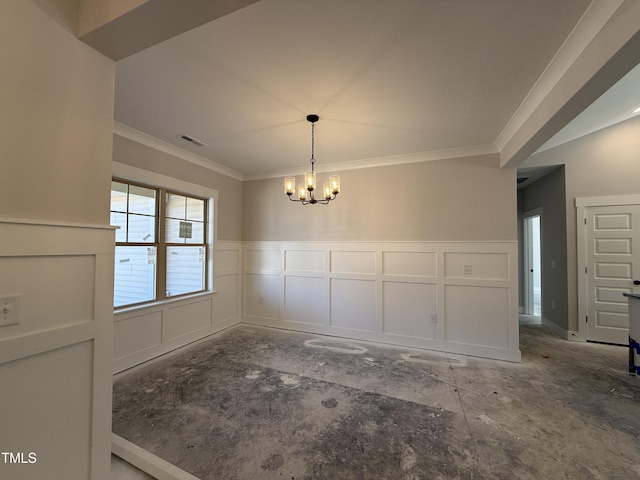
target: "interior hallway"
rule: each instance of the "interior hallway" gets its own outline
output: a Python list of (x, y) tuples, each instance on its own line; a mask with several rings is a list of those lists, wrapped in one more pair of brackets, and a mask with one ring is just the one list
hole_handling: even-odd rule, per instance
[[(627, 374), (627, 350), (621, 347), (568, 342), (523, 318), (520, 337), (523, 358), (520, 364), (449, 354), (445, 354), (241, 325), (115, 377), (113, 431), (202, 479), (453, 479), (567, 479), (613, 479), (640, 476), (640, 379)], [(111, 477), (118, 480), (148, 478), (130, 471), (117, 460)]]

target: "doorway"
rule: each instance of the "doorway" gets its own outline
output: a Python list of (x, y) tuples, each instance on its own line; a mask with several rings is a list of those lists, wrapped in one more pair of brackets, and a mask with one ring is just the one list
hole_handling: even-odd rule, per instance
[(540, 208), (536, 210), (525, 212), (523, 216), (524, 264), (524, 314), (533, 317), (539, 322), (541, 321), (542, 311), (542, 301), (541, 248), (542, 220), (542, 212)]

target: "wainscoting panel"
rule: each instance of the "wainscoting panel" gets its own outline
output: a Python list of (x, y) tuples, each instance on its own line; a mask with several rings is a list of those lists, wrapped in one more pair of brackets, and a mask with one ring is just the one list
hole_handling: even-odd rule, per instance
[(287, 271), (318, 272), (322, 273), (325, 270), (324, 265), (324, 260), (325, 256), (323, 250), (312, 251), (314, 250), (285, 250), (285, 268)]
[(324, 300), (325, 296), (325, 283), (323, 278), (317, 277), (287, 275), (284, 280), (285, 281), (284, 288), (284, 319), (289, 322), (321, 325), (326, 324), (325, 304)]
[[(56, 256), (33, 257), (27, 256), (0, 257), (0, 271), (7, 273), (0, 277), (0, 292), (21, 293), (20, 324), (3, 327), (4, 332), (13, 336), (31, 332), (41, 331), (53, 327), (93, 321), (95, 316), (94, 307), (96, 265), (94, 255), (60, 255)], [(74, 301), (61, 305), (64, 299), (74, 298)]]
[(382, 252), (382, 273), (386, 275), (414, 276), (423, 277), (437, 277), (437, 256), (435, 252), (385, 252)]
[[(2, 408), (5, 415), (15, 416), (22, 428), (13, 429), (3, 422), (3, 451), (34, 452), (37, 462), (27, 465), (3, 463), (1, 468), (5, 479), (33, 478), (62, 478), (84, 479), (95, 478), (91, 473), (92, 424), (87, 421), (92, 415), (92, 386), (93, 382), (92, 361), (94, 354), (92, 341), (85, 341), (16, 360), (0, 366), (0, 383), (2, 387)], [(20, 414), (26, 407), (30, 415)]]
[(330, 269), (331, 273), (364, 274), (376, 274), (376, 251), (359, 251), (355, 250), (347, 251), (342, 251), (332, 250), (330, 253)]
[(282, 263), (283, 253), (279, 250), (268, 250), (246, 249), (245, 252), (245, 269), (249, 270), (260, 271), (267, 270), (265, 271), (273, 270), (278, 271), (282, 269)]
[(191, 301), (187, 303), (177, 303), (167, 308), (163, 323), (163, 333), (162, 338), (168, 341), (173, 341), (180, 338), (203, 329), (212, 325), (212, 298), (208, 297), (198, 301)]
[(2, 403), (0, 414), (4, 452), (34, 452), (37, 462), (27, 465), (15, 464), (3, 466), (4, 478), (20, 479), (33, 478), (61, 478), (72, 479), (107, 478), (110, 466), (111, 394), (111, 357), (113, 349), (113, 302), (114, 230), (107, 226), (72, 224), (24, 220), (0, 219), (0, 296), (19, 295), (18, 324), (0, 327), (0, 379)]
[(215, 270), (217, 275), (224, 275), (236, 273), (238, 272), (240, 250), (231, 246), (218, 246), (215, 255)]
[(268, 318), (277, 319), (281, 319), (281, 306), (283, 295), (283, 286), (281, 276), (276, 274), (255, 274), (245, 274), (245, 311), (247, 316), (260, 316)]
[(513, 242), (246, 242), (242, 274), (244, 287), (242, 321), (247, 323), (414, 347), (514, 361), (519, 361), (517, 289), (517, 243)]
[(239, 313), (240, 305), (240, 287), (239, 274), (235, 273), (216, 277), (216, 289), (217, 293), (213, 298), (213, 320), (214, 324), (218, 324), (222, 322), (236, 320), (240, 317)]
[(330, 324), (333, 326), (346, 329), (373, 332), (377, 331), (376, 310), (376, 281), (364, 280), (333, 278), (330, 282)]
[(436, 340), (437, 311), (437, 284), (383, 281), (382, 285), (383, 293), (383, 333), (388, 334)]
[(507, 348), (509, 344), (508, 326), (509, 310), (509, 292), (507, 288), (476, 286), (446, 285), (445, 290), (445, 337), (446, 341), (468, 344)]
[(213, 291), (177, 298), (142, 306), (117, 311), (114, 317), (114, 353), (113, 372), (116, 373), (227, 328), (240, 322), (241, 300), (241, 271), (239, 262), (242, 257), (242, 246), (241, 242), (217, 241), (214, 253)]
[(509, 280), (510, 271), (509, 268), (509, 255), (505, 253), (473, 252), (447, 252), (445, 255), (445, 277), (452, 278), (480, 279), (485, 280)]
[(121, 358), (162, 345), (162, 311), (155, 311), (123, 319), (119, 321), (114, 329), (114, 358)]

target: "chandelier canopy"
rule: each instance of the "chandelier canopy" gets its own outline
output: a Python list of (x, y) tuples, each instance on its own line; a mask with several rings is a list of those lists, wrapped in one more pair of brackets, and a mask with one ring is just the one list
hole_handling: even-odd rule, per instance
[[(316, 183), (315, 160), (314, 152), (315, 132), (315, 122), (319, 121), (319, 116), (314, 114), (309, 114), (306, 119), (311, 123), (312, 128), (311, 145), (311, 156), (310, 160), (311, 166), (311, 171), (305, 172), (304, 183), (298, 184), (296, 189), (296, 177), (284, 177), (284, 191), (291, 201), (298, 202), (303, 205), (314, 204), (326, 204), (335, 199), (340, 191), (340, 175), (331, 175), (328, 182), (323, 183), (323, 199), (315, 199)], [(297, 199), (293, 197), (297, 190)]]

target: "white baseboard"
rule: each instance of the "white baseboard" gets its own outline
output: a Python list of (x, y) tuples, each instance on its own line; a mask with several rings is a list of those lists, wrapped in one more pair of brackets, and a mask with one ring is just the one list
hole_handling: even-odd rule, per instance
[(306, 324), (298, 322), (283, 322), (275, 319), (245, 316), (242, 323), (246, 325), (254, 325), (306, 333), (331, 336), (394, 346), (464, 355), (514, 362), (521, 362), (521, 356), (520, 350), (515, 351), (501, 348), (467, 344), (430, 339), (421, 339), (408, 336), (392, 335), (375, 332), (369, 332), (325, 326)]

